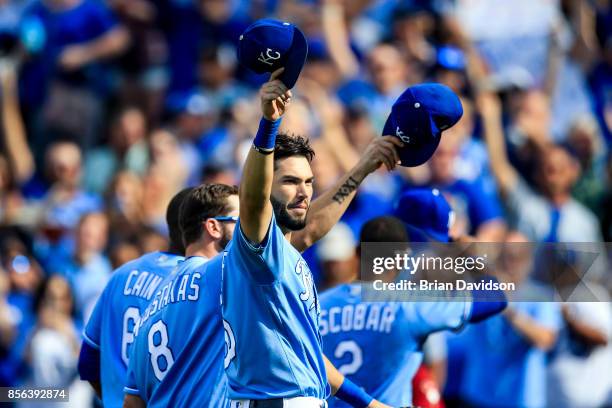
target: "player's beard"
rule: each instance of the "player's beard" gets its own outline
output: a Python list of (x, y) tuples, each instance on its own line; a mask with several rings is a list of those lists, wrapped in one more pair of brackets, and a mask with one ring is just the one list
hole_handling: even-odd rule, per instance
[(226, 247), (228, 243), (232, 240), (233, 234), (233, 228), (229, 228), (229, 226), (225, 223), (221, 223), (222, 227), (222, 236), (218, 243), (219, 249), (218, 247), (219, 252), (223, 251)]
[(281, 227), (283, 227), (291, 231), (296, 231), (300, 230), (304, 228), (306, 224), (306, 215), (302, 218), (294, 217), (289, 213), (287, 208), (288, 204), (276, 199), (274, 196), (271, 196), (271, 200), (273, 208), (277, 223)]

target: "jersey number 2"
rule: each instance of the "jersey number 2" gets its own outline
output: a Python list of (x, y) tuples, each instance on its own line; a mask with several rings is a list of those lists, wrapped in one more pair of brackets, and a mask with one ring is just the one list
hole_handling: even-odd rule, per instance
[[(161, 382), (173, 364), (174, 360), (171, 349), (168, 346), (169, 339), (166, 325), (161, 319), (151, 326), (148, 335), (148, 347), (150, 355), (150, 359), (155, 376)], [(160, 360), (162, 356), (165, 361), (165, 368), (160, 367)], [(159, 341), (156, 345), (155, 339), (155, 335), (159, 332)]]
[(363, 358), (362, 351), (355, 341), (349, 340), (347, 341), (343, 341), (338, 344), (334, 352), (334, 357), (338, 359), (342, 358), (347, 353), (351, 355), (351, 362), (338, 366), (338, 370), (344, 375), (349, 375), (353, 374), (357, 372), (361, 366), (363, 362)]

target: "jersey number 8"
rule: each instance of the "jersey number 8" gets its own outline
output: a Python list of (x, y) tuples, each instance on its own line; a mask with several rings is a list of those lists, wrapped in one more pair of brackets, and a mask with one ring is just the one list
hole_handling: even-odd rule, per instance
[[(174, 364), (174, 360), (171, 349), (168, 346), (169, 339), (168, 338), (167, 326), (161, 319), (151, 326), (148, 335), (148, 347), (150, 355), (150, 359), (155, 376), (161, 382), (170, 368)], [(160, 360), (162, 356), (165, 361), (165, 368), (160, 367)], [(159, 341), (157, 345), (155, 342), (155, 337), (158, 332), (159, 334)]]

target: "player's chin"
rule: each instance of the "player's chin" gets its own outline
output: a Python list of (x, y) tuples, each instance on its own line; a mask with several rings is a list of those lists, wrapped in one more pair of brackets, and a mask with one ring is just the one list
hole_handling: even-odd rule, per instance
[(302, 230), (306, 225), (306, 217), (307, 211), (292, 212), (294, 211), (292, 210), (289, 211), (289, 216), (286, 223), (287, 228), (294, 231)]

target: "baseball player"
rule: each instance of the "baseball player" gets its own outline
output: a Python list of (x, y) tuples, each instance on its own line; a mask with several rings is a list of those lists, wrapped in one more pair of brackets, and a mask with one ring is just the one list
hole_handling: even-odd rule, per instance
[(238, 188), (221, 184), (201, 185), (192, 190), (184, 200), (180, 214), (180, 223), (186, 248), (186, 258), (162, 284), (141, 317), (130, 363), (126, 388), (126, 406), (174, 407), (225, 407), (228, 403), (222, 362), (224, 358), (224, 336), (219, 303), (221, 279), (221, 257), (214, 258), (225, 246), (232, 237), (238, 217)]
[[(281, 118), (291, 99), (290, 89), (296, 77), (289, 81), (282, 77), (285, 67), (273, 72), (269, 81), (261, 87), (260, 94), (263, 116), (251, 150), (245, 162), (240, 189), (240, 220), (223, 260), (222, 307), (226, 346), (225, 364), (231, 407), (321, 407), (330, 393), (318, 327), (319, 301), (311, 273), (300, 253), (307, 245), (292, 245), (294, 233), (309, 225), (316, 226), (307, 216), (310, 205), (313, 178), (310, 162), (314, 153), (304, 138), (276, 134)], [(329, 211), (319, 213), (321, 222), (329, 221), (345, 210), (358, 185), (368, 173), (376, 169), (384, 162), (391, 170), (399, 160), (395, 147), (403, 145), (398, 138), (379, 138), (380, 157), (343, 178), (340, 189), (329, 192), (318, 200)], [(241, 38), (249, 40), (251, 50), (275, 38), (266, 34), (255, 42), (246, 32)], [(300, 35), (289, 24), (281, 23), (274, 27), (275, 37), (282, 37), (285, 29), (294, 31), (290, 34), (293, 38)], [(335, 376), (329, 379), (333, 390), (345, 395), (344, 383), (337, 384)], [(356, 390), (350, 388), (348, 394), (352, 397)]]
[[(343, 375), (363, 386), (368, 393), (385, 404), (403, 407), (412, 405), (412, 392), (410, 381), (422, 362), (422, 345), (429, 334), (443, 330), (459, 331), (467, 323), (480, 321), (500, 312), (507, 305), (505, 300), (486, 302), (456, 301), (452, 302), (366, 302), (361, 300), (361, 287), (358, 281), (337, 286), (321, 295), (321, 311), (320, 331), (323, 338), (324, 352)], [(426, 189), (407, 192), (400, 200), (399, 214), (405, 211), (418, 213), (429, 212), (440, 215), (431, 219), (421, 218), (419, 226), (409, 226), (410, 236), (427, 236), (446, 237), (441, 241), (448, 241), (448, 229), (451, 218), (451, 211), (443, 196), (431, 190)], [(360, 235), (360, 242), (406, 242), (410, 241), (406, 226), (400, 219), (393, 217), (378, 217), (365, 224)], [(332, 400), (330, 406), (346, 406), (342, 401)], [(445, 210), (445, 219), (441, 222)]]
[(105, 407), (120, 407), (123, 401), (123, 388), (125, 383), (130, 352), (134, 338), (134, 327), (141, 313), (152, 298), (158, 286), (173, 268), (183, 259), (184, 251), (178, 223), (180, 205), (184, 197), (189, 193), (190, 189), (184, 189), (173, 197), (168, 206), (166, 217), (169, 231), (170, 244), (168, 252), (154, 252), (146, 254), (122, 266), (115, 271), (96, 304), (83, 333), (84, 337), (79, 358), (78, 367), (81, 379), (89, 381), (101, 398)]

